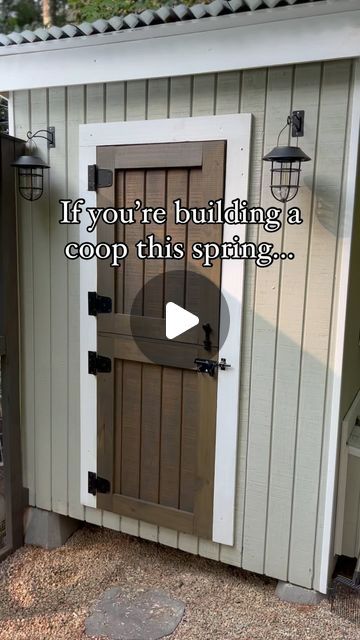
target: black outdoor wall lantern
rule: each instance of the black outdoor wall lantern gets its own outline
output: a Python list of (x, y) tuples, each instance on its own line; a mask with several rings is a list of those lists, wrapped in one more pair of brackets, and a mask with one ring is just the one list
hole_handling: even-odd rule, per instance
[[(270, 152), (263, 157), (264, 161), (271, 162), (271, 192), (274, 198), (283, 203), (288, 202), (295, 198), (298, 193), (302, 162), (310, 161), (311, 159), (298, 145), (298, 138), (304, 136), (304, 111), (295, 111), (288, 116), (286, 125), (282, 128), (278, 135), (277, 144)], [(279, 146), (280, 137), (284, 130), (291, 125), (292, 129), (292, 136), (297, 138), (297, 146)]]
[[(43, 195), (44, 169), (49, 169), (49, 165), (44, 162), (39, 156), (29, 154), (20, 156), (11, 165), (17, 168), (18, 176), (18, 187), (20, 195), (25, 199), (29, 201), (36, 201)], [(48, 143), (48, 148), (55, 148), (55, 130), (53, 126), (45, 130), (39, 130), (33, 134), (29, 131), (27, 134), (28, 142), (33, 142), (35, 146), (34, 138), (39, 137), (46, 139)], [(45, 135), (40, 135), (44, 133)]]

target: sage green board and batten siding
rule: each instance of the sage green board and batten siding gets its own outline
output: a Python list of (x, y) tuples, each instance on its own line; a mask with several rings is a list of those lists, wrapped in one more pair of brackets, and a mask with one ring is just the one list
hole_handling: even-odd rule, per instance
[[(24, 452), (24, 476), (32, 504), (166, 544), (309, 587), (319, 585), (319, 538), (323, 523), (318, 514), (320, 486), (324, 481), (323, 441), (328, 437), (324, 417), (327, 404), (327, 377), (330, 353), (328, 337), (332, 314), (339, 213), (352, 61), (337, 62), (200, 76), (20, 92), (14, 94), (16, 136), (24, 138), (27, 130), (55, 124), (58, 134), (58, 146), (50, 151), (51, 189), (38, 208), (21, 201), (20, 223), (22, 354), (22, 405)], [(304, 210), (304, 224), (296, 229), (288, 226), (272, 236), (251, 226), (247, 238), (271, 241), (286, 251), (295, 250), (297, 258), (261, 270), (247, 263), (245, 284), (236, 505), (235, 547), (231, 548), (119, 516), (80, 506), (79, 346), (79, 264), (66, 261), (61, 254), (65, 240), (76, 237), (76, 228), (59, 225), (58, 196), (77, 198), (78, 130), (79, 123), (245, 112), (253, 114), (249, 202), (270, 206), (268, 167), (261, 162), (263, 152), (275, 144), (277, 133), (292, 107), (306, 109), (306, 134), (301, 144), (314, 160), (304, 167), (302, 190), (297, 202)], [(331, 158), (336, 148), (337, 161)]]

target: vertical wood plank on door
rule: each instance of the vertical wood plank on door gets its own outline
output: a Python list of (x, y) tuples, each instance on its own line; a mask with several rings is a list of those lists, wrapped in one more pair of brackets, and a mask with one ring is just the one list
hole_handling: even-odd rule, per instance
[[(35, 505), (36, 498), (35, 475), (35, 435), (34, 376), (35, 372), (34, 351), (34, 301), (33, 296), (34, 292), (33, 269), (33, 225), (32, 206), (30, 202), (18, 197), (17, 205), (18, 209), (19, 241), (20, 321), (21, 341), (21, 405), (22, 435), (23, 471), (24, 486), (29, 489), (29, 505)], [(14, 104), (15, 136), (26, 141), (26, 133), (31, 128), (30, 117), (30, 92), (26, 91), (14, 92)]]
[(307, 261), (309, 249), (309, 233), (311, 221), (312, 195), (315, 162), (321, 64), (297, 66), (295, 77), (292, 109), (301, 108), (306, 111), (306, 124), (305, 135), (301, 142), (302, 147), (311, 158), (313, 162), (305, 163), (302, 170), (302, 186), (296, 199), (289, 204), (288, 211), (293, 206), (299, 207), (304, 221), (302, 225), (292, 225), (284, 224), (284, 253), (294, 252), (296, 259), (282, 263), (281, 284), (281, 297), (279, 309), (277, 345), (272, 438), (265, 567), (265, 574), (287, 581), (292, 503), (299, 383), (302, 342), (303, 316), (306, 290)]
[[(101, 83), (90, 85), (86, 86), (86, 102), (85, 107), (86, 119), (86, 123), (96, 123), (103, 122), (105, 117), (105, 85)], [(100, 525), (104, 524), (103, 519), (103, 513), (99, 510), (93, 509), (86, 507), (85, 510), (85, 518), (87, 522)]]
[[(36, 453), (35, 466), (36, 488), (36, 506), (50, 510), (52, 506), (51, 493), (52, 480), (51, 455), (51, 374), (51, 354), (50, 279), (50, 246), (49, 201), (48, 192), (49, 178), (47, 174), (44, 180), (44, 193), (34, 209), (33, 214), (36, 218), (33, 228), (34, 305), (34, 342), (35, 364), (34, 376), (35, 412), (35, 439)], [(48, 127), (48, 95), (46, 89), (39, 89), (31, 92), (31, 126), (34, 132)], [(37, 146), (44, 159), (48, 159), (47, 141), (38, 138)]]
[(66, 197), (67, 183), (66, 178), (67, 174), (66, 99), (66, 89), (62, 87), (49, 89), (49, 121), (56, 130), (56, 147), (49, 151), (51, 171), (50, 204), (50, 236), (51, 256), (50, 279), (51, 347), (51, 410), (52, 472), (52, 509), (67, 516), (68, 510), (68, 353), (68, 324), (63, 319), (68, 317), (68, 285), (67, 260), (64, 254), (64, 248), (67, 242), (67, 225), (58, 224), (62, 214), (58, 200)]
[[(164, 78), (148, 80), (146, 108), (146, 119), (159, 118), (166, 118), (168, 115), (168, 80)], [(154, 432), (154, 442), (153, 463), (158, 465), (158, 471), (160, 467), (160, 407), (157, 401), (161, 393), (161, 380), (162, 376), (160, 368), (151, 366), (152, 374), (149, 367), (145, 366), (143, 372), (143, 394), (148, 394), (145, 384), (150, 390), (153, 389), (153, 402), (155, 401), (154, 411), (159, 412), (157, 425), (154, 420), (153, 426)], [(165, 184), (162, 185), (162, 199), (152, 183), (152, 176), (159, 182), (158, 172), (154, 172), (148, 171), (146, 181), (146, 206), (164, 206), (163, 197), (164, 199)], [(151, 540), (159, 540), (161, 528), (149, 523), (144, 522), (140, 522), (139, 528), (141, 537)], [(165, 224), (162, 228), (158, 225), (146, 225), (145, 234), (154, 233), (157, 240), (162, 241), (164, 237)], [(159, 270), (162, 270), (162, 265), (155, 260), (153, 265), (149, 264), (145, 265), (145, 282), (151, 277), (155, 276)], [(158, 311), (162, 316), (162, 307), (163, 303), (162, 295), (156, 299), (154, 298), (155, 307), (152, 312)], [(149, 296), (144, 301), (145, 310), (149, 301)], [(165, 182), (165, 171), (162, 178)], [(145, 413), (143, 420), (147, 421)], [(149, 453), (146, 457), (150, 458)], [(145, 425), (143, 421), (143, 430)], [(151, 313), (151, 306), (149, 310)]]
[[(166, 207), (168, 215), (167, 218), (166, 233), (171, 236), (173, 244), (177, 243), (181, 243), (186, 247), (186, 225), (175, 224), (174, 200), (179, 199), (183, 206), (187, 206), (188, 198), (188, 169), (169, 169), (167, 172), (167, 183), (166, 190), (167, 200)], [(165, 301), (171, 301), (180, 306), (184, 306), (185, 302), (184, 298), (185, 282), (185, 257), (179, 260), (175, 259), (166, 260), (165, 265), (165, 274), (164, 291)], [(167, 276), (172, 273), (171, 279)]]
[[(143, 287), (145, 262), (138, 259), (135, 243), (144, 236), (145, 225), (140, 224), (140, 212), (135, 213), (136, 224), (128, 225), (124, 229), (125, 241), (128, 247), (128, 255), (122, 267), (124, 280), (124, 313), (127, 314), (133, 313), (141, 316), (143, 312), (143, 301), (142, 296), (136, 297)], [(145, 172), (142, 170), (125, 171), (125, 207), (133, 207), (136, 199), (144, 201), (145, 193)]]
[[(254, 344), (252, 356), (252, 379), (256, 382), (251, 386), (249, 429), (247, 479), (243, 548), (243, 567), (263, 574), (265, 552), (269, 464), (270, 460), (273, 402), (273, 380), (276, 367), (276, 353), (280, 267), (279, 260), (270, 267), (257, 270), (254, 329)], [(276, 143), (277, 136), (284, 123), (290, 110), (291, 101), (292, 67), (270, 69), (268, 79), (267, 112), (265, 124), (265, 148), (272, 148)], [(261, 203), (264, 208), (275, 205), (269, 190), (267, 176), (263, 183)], [(271, 241), (274, 245), (274, 250), (280, 253), (282, 244), (282, 230), (271, 234)], [(269, 234), (259, 229), (259, 242), (269, 242)]]
[[(169, 81), (166, 77), (159, 79), (150, 79), (148, 82), (146, 113), (147, 119), (166, 118), (169, 114)], [(140, 523), (140, 532), (143, 537), (148, 537), (153, 536), (153, 539), (157, 538), (159, 542), (177, 547), (177, 533), (166, 528), (144, 523)], [(156, 236), (160, 233), (163, 238), (165, 229), (167, 230), (167, 225), (164, 225), (162, 232), (159, 227), (154, 231)], [(159, 204), (158, 205), (163, 206), (167, 203)], [(166, 189), (166, 184), (164, 188)], [(160, 447), (159, 454), (160, 456)]]
[[(68, 410), (69, 414), (68, 421), (68, 487), (69, 515), (75, 518), (84, 519), (84, 509), (80, 501), (80, 479), (79, 462), (81, 455), (80, 428), (80, 378), (79, 374), (80, 364), (79, 344), (80, 338), (80, 312), (79, 307), (80, 289), (79, 260), (67, 260), (68, 291), (68, 316), (67, 320), (68, 328)], [(79, 194), (79, 179), (78, 175), (79, 153), (79, 125), (85, 122), (85, 88), (81, 85), (67, 88), (67, 170), (68, 198), (76, 200)], [(78, 225), (67, 225), (68, 242), (78, 241)]]
[(159, 472), (160, 464), (160, 436), (161, 414), (162, 388), (162, 372), (160, 366), (149, 364), (144, 364), (142, 373), (141, 406), (141, 452), (140, 487), (139, 496), (141, 499), (149, 502), (158, 503), (159, 497), (159, 488), (160, 476)]
[[(164, 260), (157, 259), (143, 261), (144, 277), (143, 283), (145, 287), (143, 299), (144, 305), (144, 315), (151, 317), (163, 317), (164, 307), (163, 292), (164, 288), (163, 283), (164, 275)], [(166, 172), (158, 169), (154, 170), (147, 170), (145, 173), (145, 199), (146, 206), (155, 208), (160, 207), (165, 207), (166, 189)], [(165, 224), (160, 225), (152, 221), (151, 223), (144, 225), (144, 238), (153, 235), (156, 242), (164, 243), (165, 235)]]
[(331, 313), (333, 301), (333, 293), (344, 149), (346, 134), (347, 114), (351, 61), (324, 63), (320, 102), (320, 112), (316, 169), (314, 212), (312, 225), (303, 340), (303, 349), (293, 504), (293, 512), (289, 566), (289, 581), (312, 588), (313, 582), (315, 537), (317, 524), (318, 494), (322, 445), (325, 395), (326, 391)]
[[(145, 119), (146, 115), (146, 111), (147, 81), (143, 80), (127, 82), (125, 92), (125, 120), (138, 120)], [(135, 269), (134, 278), (137, 283), (143, 276), (143, 267), (135, 257), (134, 249), (132, 248), (127, 259), (124, 269), (124, 276), (125, 280), (124, 291), (124, 313), (130, 313), (131, 308), (130, 301), (137, 294), (132, 288), (130, 293), (131, 282), (127, 276), (130, 267)], [(133, 535), (143, 534), (147, 526), (143, 524), (140, 532), (140, 522), (136, 520), (126, 517), (121, 517), (121, 531)], [(133, 204), (135, 198), (143, 199), (144, 176), (142, 176), (142, 186), (140, 192), (137, 191), (138, 181), (131, 190), (132, 177), (125, 177), (126, 184), (125, 188), (129, 204)], [(132, 245), (131, 227), (127, 227), (125, 234), (127, 242)], [(150, 524), (148, 528), (153, 528)], [(149, 536), (153, 535), (152, 531)]]
[[(170, 78), (170, 86), (169, 113), (170, 117), (187, 117), (192, 115), (193, 78), (190, 76), (184, 76), (176, 78)], [(198, 554), (198, 538), (194, 536), (180, 532), (178, 535), (178, 548), (187, 551), (191, 553)], [(183, 456), (182, 458), (182, 465), (183, 463)]]
[(161, 426), (160, 472), (159, 502), (163, 505), (172, 507), (176, 509), (179, 508), (180, 451), (181, 435), (181, 419), (182, 415), (181, 400), (181, 393), (182, 373), (180, 370), (164, 367), (162, 381), (162, 403)]
[[(251, 384), (251, 372), (255, 294), (257, 267), (250, 261), (245, 266), (243, 321), (242, 334), (241, 357), (239, 419), (239, 433), (236, 488), (235, 535), (235, 543), (233, 548), (226, 546), (221, 547), (220, 557), (221, 561), (241, 566), (242, 559), (243, 532), (246, 483), (247, 453), (249, 418), (249, 404)], [(260, 206), (261, 185), (264, 148), (264, 124), (266, 105), (267, 75), (266, 69), (243, 71), (240, 101), (240, 112), (245, 113), (251, 113), (253, 118), (250, 164), (250, 176), (248, 200), (251, 206)], [(246, 236), (249, 241), (257, 242), (258, 227), (254, 225), (248, 229)], [(220, 96), (221, 85), (220, 76), (218, 82), (218, 88), (217, 109), (226, 104), (228, 97), (228, 92), (223, 100)]]
[(122, 447), (121, 470), (121, 487), (123, 495), (135, 498), (139, 498), (140, 481), (140, 477), (139, 473), (140, 469), (141, 425), (141, 406), (142, 384), (142, 364), (137, 362), (123, 361), (123, 370), (122, 427)]

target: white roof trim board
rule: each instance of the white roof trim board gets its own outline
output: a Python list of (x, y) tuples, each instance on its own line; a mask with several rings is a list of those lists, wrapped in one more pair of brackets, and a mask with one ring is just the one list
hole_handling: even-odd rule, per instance
[(40, 28), (33, 31), (27, 30), (20, 32), (13, 32), (7, 35), (0, 33), (0, 46), (6, 46), (17, 45), (80, 37), (139, 28), (155, 25), (207, 18), (239, 13), (286, 6), (326, 2), (326, 0), (214, 0), (209, 4), (196, 4), (190, 7), (180, 4), (172, 7), (164, 6), (156, 10), (147, 9), (139, 13), (134, 13), (109, 19), (110, 20), (99, 19), (92, 23), (85, 22), (79, 25), (67, 24), (62, 27), (53, 26), (48, 29)]

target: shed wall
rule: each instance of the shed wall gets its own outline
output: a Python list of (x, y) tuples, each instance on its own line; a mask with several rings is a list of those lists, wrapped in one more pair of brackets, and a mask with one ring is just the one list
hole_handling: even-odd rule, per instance
[[(24, 476), (32, 505), (102, 525), (308, 587), (319, 587), (324, 479), (328, 421), (326, 417), (331, 383), (331, 346), (329, 338), (334, 307), (335, 277), (339, 246), (338, 237), (352, 62), (347, 61), (166, 79), (21, 91), (14, 94), (15, 135), (25, 139), (28, 128), (33, 131), (52, 125), (56, 127), (57, 147), (49, 152), (51, 185), (41, 200), (33, 205), (20, 200), (20, 267), (22, 346), (22, 419)], [(271, 268), (256, 269), (252, 263), (246, 265), (237, 480), (235, 547), (230, 548), (112, 514), (84, 508), (80, 502), (79, 339), (79, 263), (66, 261), (63, 252), (64, 243), (77, 237), (77, 227), (59, 225), (59, 197), (78, 197), (78, 125), (84, 123), (245, 112), (254, 114), (249, 201), (253, 205), (274, 206), (270, 193), (268, 168), (260, 159), (276, 142), (277, 135), (291, 109), (306, 109), (306, 134), (300, 144), (313, 160), (304, 166), (301, 192), (294, 204), (302, 207), (304, 222), (300, 227), (287, 226), (271, 236), (252, 226), (247, 239), (272, 241), (277, 248), (296, 253), (296, 260), (275, 263)]]

